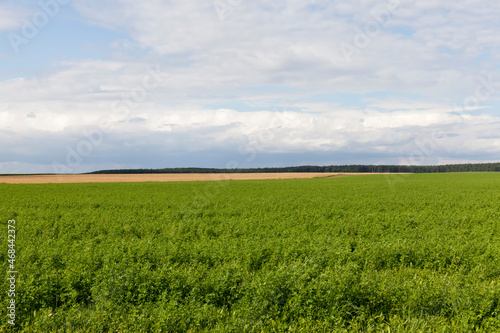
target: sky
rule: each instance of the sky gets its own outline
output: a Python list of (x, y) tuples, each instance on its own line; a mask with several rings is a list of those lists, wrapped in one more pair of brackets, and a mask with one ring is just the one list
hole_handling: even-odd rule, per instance
[(78, 173), (106, 169), (188, 167), (238, 168), (313, 165), (375, 164), (419, 165), (490, 162), (500, 162), (500, 2), (496, 0), (344, 1), (310, 0), (202, 0), (177, 1), (87, 0), (2, 0), (0, 4), (0, 174), (25, 173)]

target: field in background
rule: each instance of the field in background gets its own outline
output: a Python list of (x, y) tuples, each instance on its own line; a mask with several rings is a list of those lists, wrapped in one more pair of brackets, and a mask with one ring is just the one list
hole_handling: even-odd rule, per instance
[[(0, 184), (0, 213), (2, 229), (0, 261), (7, 272), (7, 220), (16, 219), (16, 265), (19, 272), (17, 284), (17, 321), (25, 331), (55, 332), (104, 331), (149, 332), (242, 332), (329, 331), (362, 332), (384, 331), (399, 332), (436, 331), (445, 332), (500, 331), (500, 173), (469, 174), (372, 175), (326, 179), (262, 180), (207, 182), (47, 184), (20, 185)], [(4, 314), (9, 298), (2, 292), (1, 304)], [(8, 280), (2, 279), (2, 290), (7, 290)], [(9, 326), (4, 316), (0, 330)]]
[(367, 173), (305, 173), (219, 173), (215, 174), (205, 173), (188, 173), (166, 174), (92, 174), (70, 175), (30, 175), (0, 176), (0, 183), (17, 184), (33, 184), (56, 183), (95, 183), (118, 182), (159, 182), (182, 181), (209, 181), (232, 180), (252, 180), (275, 179), (294, 179), (317, 178), (327, 178), (350, 175), (367, 175)]

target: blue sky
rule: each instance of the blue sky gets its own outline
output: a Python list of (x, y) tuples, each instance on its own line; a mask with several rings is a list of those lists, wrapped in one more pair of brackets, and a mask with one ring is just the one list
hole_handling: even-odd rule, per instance
[(0, 173), (74, 173), (113, 168), (208, 167), (256, 167), (313, 164), (435, 164), (500, 161), (500, 21), (500, 3), (493, 1), (375, 1), (278, 0), (274, 1), (225, 0), (159, 1), (140, 2), (128, 0), (67, 0), (15, 1), (7, 0), (0, 3)]

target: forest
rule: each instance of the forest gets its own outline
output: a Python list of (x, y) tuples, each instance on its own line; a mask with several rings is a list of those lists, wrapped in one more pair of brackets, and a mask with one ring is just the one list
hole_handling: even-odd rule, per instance
[(398, 165), (345, 165), (315, 166), (307, 165), (303, 166), (281, 167), (251, 168), (200, 168), (196, 167), (180, 168), (140, 169), (127, 169), (105, 170), (90, 172), (90, 174), (137, 174), (160, 173), (263, 173), (306, 172), (361, 173), (436, 173), (459, 172), (496, 172), (500, 171), (500, 163), (482, 163), (478, 164), (457, 164), (416, 166)]

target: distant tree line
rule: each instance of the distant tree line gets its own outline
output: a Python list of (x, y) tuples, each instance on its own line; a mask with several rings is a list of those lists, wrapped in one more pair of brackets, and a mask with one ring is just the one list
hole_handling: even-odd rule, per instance
[(229, 169), (207, 168), (197, 168), (193, 167), (185, 168), (142, 169), (130, 169), (104, 170), (92, 172), (89, 174), (152, 174), (167, 173), (171, 174), (180, 173), (271, 173), (294, 172), (298, 173), (303, 172), (313, 172), (320, 173), (324, 172), (345, 173), (434, 173), (457, 172), (496, 172), (500, 171), (500, 163), (483, 163), (479, 164), (455, 164), (441, 165), (419, 166), (391, 165), (343, 165), (321, 166), (305, 166), (283, 167), (259, 168), (243, 168)]

